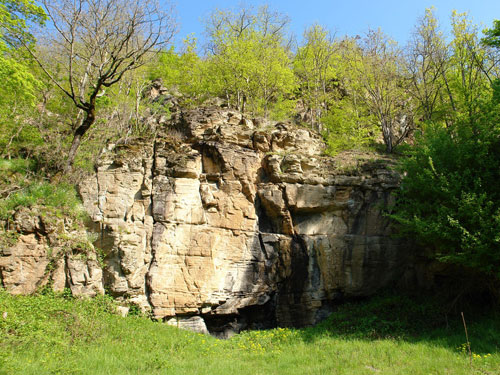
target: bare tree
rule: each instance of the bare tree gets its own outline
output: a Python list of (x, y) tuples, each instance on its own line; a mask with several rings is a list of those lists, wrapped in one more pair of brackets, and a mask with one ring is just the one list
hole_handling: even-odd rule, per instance
[(47, 61), (30, 45), (24, 43), (24, 46), (55, 85), (66, 94), (80, 111), (81, 119), (73, 129), (73, 140), (69, 151), (65, 169), (70, 171), (82, 138), (96, 121), (96, 99), (103, 94), (107, 88), (119, 82), (126, 73), (143, 65), (157, 52), (170, 42), (175, 32), (175, 26), (171, 6), (167, 9), (154, 0), (150, 1), (132, 0), (40, 0), (50, 20), (50, 26), (44, 30), (41, 40), (51, 47), (51, 61)]
[(411, 101), (407, 94), (407, 78), (403, 75), (401, 53), (395, 42), (388, 39), (380, 30), (376, 31), (370, 30), (365, 37), (361, 40), (360, 49), (351, 59), (350, 64), (356, 79), (363, 92), (362, 98), (381, 128), (386, 150), (389, 153), (405, 139), (413, 128), (413, 110)]

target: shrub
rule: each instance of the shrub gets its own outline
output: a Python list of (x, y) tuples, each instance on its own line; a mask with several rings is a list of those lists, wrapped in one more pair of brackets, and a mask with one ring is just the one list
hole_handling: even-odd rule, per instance
[(376, 139), (375, 134), (378, 134), (376, 127), (371, 125), (371, 121), (368, 116), (360, 116), (353, 110), (347, 106), (344, 108), (337, 108), (321, 119), (325, 130), (323, 134), (327, 147), (327, 153), (333, 156), (342, 151), (349, 150), (366, 150), (371, 148)]
[(401, 162), (401, 170), (404, 175), (395, 210), (391, 217), (397, 221), (402, 234), (413, 237), (422, 245), (429, 250), (428, 255), (439, 261), (459, 265), (478, 272), (483, 275), (500, 279), (500, 183), (500, 119), (498, 107), (485, 107), (481, 115), (458, 122), (453, 127), (447, 128), (436, 126), (430, 127), (417, 141), (416, 145)]
[(20, 173), (24, 174), (33, 169), (33, 162), (29, 159), (0, 159), (0, 172), (5, 175), (10, 174)]

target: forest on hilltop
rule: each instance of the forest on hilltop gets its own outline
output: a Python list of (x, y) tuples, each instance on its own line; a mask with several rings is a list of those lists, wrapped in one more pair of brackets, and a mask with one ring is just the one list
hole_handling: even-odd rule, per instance
[[(107, 0), (39, 2), (24, 0), (1, 0), (0, 5), (2, 66), (0, 153), (10, 158), (29, 152), (57, 171), (73, 161), (90, 166), (95, 149), (102, 146), (101, 140), (110, 140), (130, 135), (155, 133), (142, 120), (151, 113), (171, 110), (145, 102), (144, 90), (157, 78), (186, 106), (202, 105), (215, 98), (251, 116), (267, 116), (278, 120), (293, 119), (320, 132), (328, 143), (330, 154), (353, 148), (373, 147), (380, 140), (388, 153), (433, 123), (448, 129), (462, 119), (477, 116), (485, 102), (496, 103), (500, 98), (498, 78), (499, 72), (498, 23), (482, 34), (465, 13), (453, 13), (450, 18), (452, 33), (446, 36), (441, 30), (433, 9), (427, 9), (416, 21), (412, 37), (405, 46), (400, 46), (381, 30), (368, 30), (364, 36), (339, 36), (317, 23), (305, 29), (301, 43), (297, 43), (288, 30), (290, 19), (268, 7), (215, 10), (205, 22), (207, 44), (198, 47), (196, 35), (190, 35), (180, 47), (172, 44), (176, 26), (172, 11), (152, 2)], [(82, 150), (76, 156), (75, 137), (83, 141)]]

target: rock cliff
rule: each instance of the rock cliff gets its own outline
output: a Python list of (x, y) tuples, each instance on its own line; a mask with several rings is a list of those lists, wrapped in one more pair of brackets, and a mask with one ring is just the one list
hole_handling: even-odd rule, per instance
[[(224, 336), (245, 328), (262, 328), (274, 326), (298, 326), (312, 324), (327, 316), (335, 302), (344, 297), (367, 296), (401, 278), (411, 262), (410, 253), (403, 244), (391, 238), (391, 227), (381, 211), (392, 201), (392, 192), (398, 185), (398, 176), (388, 168), (391, 159), (376, 160), (368, 155), (354, 154), (342, 162), (322, 155), (323, 143), (313, 132), (286, 124), (246, 118), (237, 112), (213, 107), (179, 113), (164, 136), (130, 141), (126, 144), (109, 145), (100, 156), (95, 175), (80, 184), (80, 193), (99, 237), (93, 244), (104, 252), (104, 265), (101, 273), (94, 271), (91, 259), (80, 265), (83, 291), (99, 291), (105, 288), (115, 297), (151, 311), (153, 316), (179, 326)], [(3, 256), (2, 281), (7, 288), (14, 288), (6, 277), (9, 266), (12, 278), (25, 257), (17, 258), (17, 266), (12, 266), (14, 255), (12, 250)], [(77, 280), (77, 271), (67, 265), (66, 275)], [(37, 253), (35, 243), (30, 251)]]

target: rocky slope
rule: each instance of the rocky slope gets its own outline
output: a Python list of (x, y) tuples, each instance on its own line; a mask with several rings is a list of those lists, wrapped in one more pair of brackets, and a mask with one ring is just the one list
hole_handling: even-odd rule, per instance
[[(411, 255), (405, 244), (391, 238), (391, 227), (381, 211), (393, 200), (391, 194), (398, 184), (398, 176), (388, 168), (391, 159), (377, 160), (360, 154), (351, 156), (347, 165), (322, 155), (323, 144), (318, 136), (307, 130), (284, 124), (244, 118), (240, 113), (219, 108), (205, 108), (180, 113), (165, 136), (108, 146), (100, 157), (95, 175), (80, 185), (80, 193), (99, 237), (93, 244), (104, 252), (105, 269), (91, 272), (87, 262), (78, 277), (66, 259), (66, 285), (74, 286), (79, 276), (82, 281), (81, 293), (90, 294), (106, 289), (117, 298), (151, 311), (153, 316), (179, 326), (226, 336), (241, 329), (314, 324), (326, 316), (340, 298), (371, 295), (381, 288), (401, 279), (412, 264)], [(16, 253), (15, 246), (3, 253), (0, 265), (3, 286), (15, 292), (15, 280), (27, 259), (44, 258), (34, 245)], [(33, 278), (44, 277), (39, 271)]]

